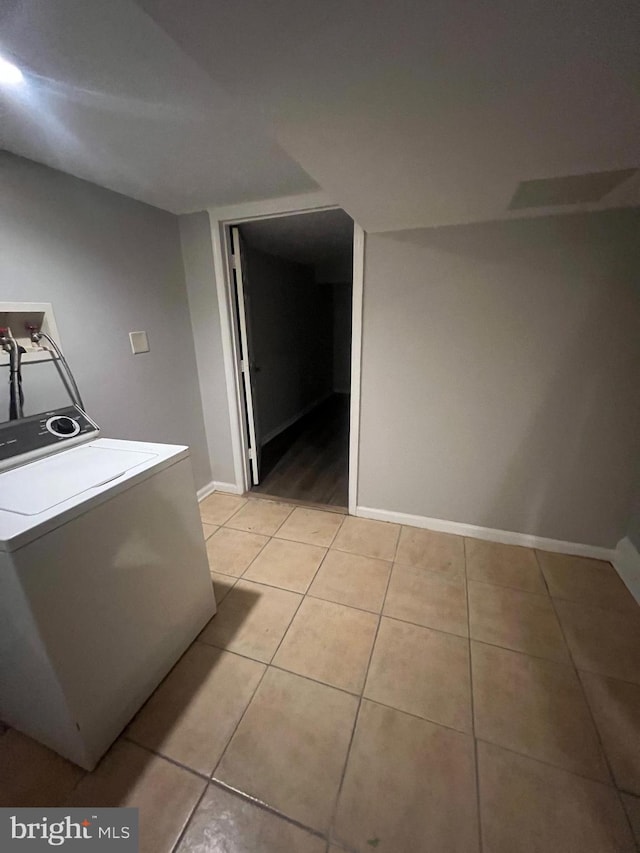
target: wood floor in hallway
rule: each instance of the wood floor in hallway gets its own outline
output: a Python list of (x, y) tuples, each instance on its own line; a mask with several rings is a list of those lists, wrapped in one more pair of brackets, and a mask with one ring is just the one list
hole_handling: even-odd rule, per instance
[(349, 394), (336, 394), (264, 446), (261, 453), (261, 483), (251, 490), (256, 493), (312, 503), (346, 508), (348, 499)]

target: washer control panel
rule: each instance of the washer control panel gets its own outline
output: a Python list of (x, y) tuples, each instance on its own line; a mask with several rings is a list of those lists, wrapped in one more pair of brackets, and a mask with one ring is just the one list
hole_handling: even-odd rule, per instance
[[(96, 437), (100, 429), (78, 406), (72, 405), (63, 408), (0, 424), (0, 468), (8, 467), (8, 461), (27, 454), (29, 458), (44, 455), (49, 452), (53, 452), (70, 441), (76, 442)], [(23, 460), (15, 460), (18, 465)]]
[(76, 435), (80, 433), (81, 429), (78, 419), (70, 415), (57, 414), (48, 418), (45, 424), (45, 428), (52, 434), (60, 438)]

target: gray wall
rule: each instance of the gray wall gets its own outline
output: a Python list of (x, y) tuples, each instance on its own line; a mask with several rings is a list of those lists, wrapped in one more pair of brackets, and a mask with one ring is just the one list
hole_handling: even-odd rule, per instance
[(331, 392), (333, 380), (332, 327), (332, 288), (314, 283), (313, 267), (298, 264), (258, 251), (245, 243), (243, 251), (245, 293), (248, 298), (248, 315), (251, 357), (260, 370), (253, 373), (255, 399), (254, 404), (258, 445), (262, 444)]
[(224, 368), (220, 321), (213, 263), (213, 254), (210, 225), (208, 212), (179, 216), (181, 241), (192, 326), (195, 345), (204, 419), (212, 468), (213, 480), (222, 483), (235, 483), (228, 401)]
[[(109, 437), (186, 444), (190, 445), (196, 482), (199, 487), (211, 479), (195, 365), (194, 348), (188, 310), (177, 221), (175, 216), (1, 151), (0, 156), (0, 301), (52, 302), (63, 348), (73, 369), (88, 410)], [(149, 333), (151, 352), (133, 357), (127, 332), (142, 329)], [(30, 393), (29, 371), (39, 369), (52, 374), (45, 380), (40, 372), (40, 387), (54, 377), (49, 364), (24, 366), (25, 392)], [(9, 409), (5, 382), (0, 384), (0, 418)], [(51, 392), (51, 383), (48, 390), (59, 406), (67, 402), (63, 393)]]
[(631, 541), (637, 550), (640, 552), (640, 485), (639, 483), (636, 493), (626, 531), (626, 535)]
[(352, 292), (352, 286), (350, 282), (345, 282), (331, 285), (333, 297), (333, 391), (341, 393), (350, 393), (351, 380)]
[(635, 210), (367, 235), (365, 268), (359, 505), (610, 547), (625, 534), (640, 449), (640, 211)]

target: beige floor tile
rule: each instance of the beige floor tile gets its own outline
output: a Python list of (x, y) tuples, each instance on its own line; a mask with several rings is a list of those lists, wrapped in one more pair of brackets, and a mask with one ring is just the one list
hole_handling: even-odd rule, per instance
[(491, 744), (479, 742), (478, 749), (481, 820), (484, 850), (488, 853), (615, 853), (632, 853), (634, 846), (630, 831), (615, 789), (507, 751)]
[(313, 598), (304, 599), (273, 661), (274, 665), (352, 692), (361, 693), (378, 622), (376, 615), (335, 603)]
[(270, 536), (274, 534), (293, 510), (293, 506), (285, 503), (256, 499), (252, 499), (230, 519), (227, 522), (227, 527)]
[(265, 676), (230, 743), (216, 772), (216, 778), (264, 802), (286, 815), (314, 829), (324, 831), (328, 828), (347, 754), (358, 703), (357, 698), (341, 691), (271, 667)]
[(384, 605), (384, 614), (388, 616), (462, 636), (468, 636), (467, 595), (464, 576), (455, 576), (402, 565), (395, 563)]
[(640, 686), (584, 672), (580, 676), (602, 740), (604, 748), (618, 786), (630, 792), (640, 795)]
[(336, 839), (361, 853), (374, 849), (383, 853), (416, 853), (430, 851), (441, 853), (473, 853), (478, 850), (478, 830), (473, 745), (471, 737), (365, 700), (361, 707), (338, 806), (334, 835)]
[(621, 794), (621, 798), (626, 811), (634, 834), (636, 839), (636, 843), (640, 849), (640, 798), (635, 797), (628, 794)]
[(473, 692), (476, 736), (528, 756), (601, 781), (609, 781), (609, 776), (589, 710), (580, 683), (573, 667), (482, 644), (472, 640)]
[(242, 574), (259, 553), (269, 540), (267, 536), (233, 530), (226, 528), (220, 528), (206, 543), (210, 571), (238, 577)]
[(550, 594), (554, 597), (634, 614), (640, 619), (640, 609), (637, 603), (611, 564), (600, 560), (541, 551), (537, 551), (538, 560), (546, 579)]
[(176, 853), (325, 853), (325, 841), (245, 799), (231, 793), (214, 784), (211, 784), (193, 816), (188, 829)]
[(221, 755), (239, 719), (247, 706), (264, 671), (262, 664), (196, 642), (187, 652), (152, 696), (130, 725), (126, 733), (131, 740), (156, 751), (201, 773), (210, 774)]
[(385, 560), (393, 560), (400, 530), (399, 525), (378, 521), (347, 516), (344, 521), (333, 543), (333, 547), (339, 550)]
[(306, 592), (314, 577), (327, 551), (322, 547), (290, 541), (271, 539), (262, 551), (245, 572), (244, 579), (251, 580), (302, 593)]
[(580, 669), (640, 684), (640, 617), (623, 613), (556, 599), (555, 607), (568, 644), (576, 666)]
[(321, 546), (329, 547), (333, 540), (344, 519), (344, 515), (301, 507), (297, 507), (286, 520), (276, 535), (280, 538)]
[(203, 630), (199, 639), (203, 642), (268, 663), (273, 656), (289, 625), (302, 598), (299, 594), (240, 579), (235, 585), (220, 606), (217, 613)]
[(391, 568), (390, 562), (331, 549), (324, 560), (309, 590), (309, 594), (327, 600), (380, 613)]
[(221, 603), (236, 582), (236, 578), (226, 575), (214, 572), (210, 572), (214, 588), (214, 593), (217, 605)]
[(208, 524), (203, 522), (202, 525), (203, 533), (205, 540), (209, 538), (214, 533), (219, 529), (217, 525)]
[(140, 853), (171, 853), (193, 810), (206, 784), (205, 780), (131, 743), (118, 740), (93, 772), (85, 777), (68, 799), (66, 805), (70, 807), (134, 807), (139, 809)]
[(547, 590), (533, 549), (470, 538), (465, 538), (467, 578), (528, 591), (547, 594)]
[(400, 536), (396, 558), (396, 562), (404, 565), (456, 575), (464, 575), (464, 539), (460, 536), (411, 527), (403, 526)]
[(550, 598), (546, 596), (469, 580), (469, 612), (471, 637), (477, 640), (557, 661), (570, 664), (571, 660)]
[(84, 774), (83, 770), (30, 738), (10, 728), (0, 738), (0, 807), (52, 807), (61, 806), (67, 796)]
[(468, 642), (459, 637), (383, 617), (376, 641), (364, 693), (370, 699), (462, 731), (471, 731), (471, 702)]
[(244, 497), (215, 493), (202, 500), (200, 504), (200, 514), (203, 522), (212, 525), (219, 525), (223, 524), (236, 512), (248, 502)]

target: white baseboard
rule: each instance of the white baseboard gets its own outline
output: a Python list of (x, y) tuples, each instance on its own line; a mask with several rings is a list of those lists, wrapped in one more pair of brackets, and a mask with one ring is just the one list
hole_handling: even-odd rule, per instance
[(333, 391), (329, 391), (311, 403), (302, 410), (273, 429), (262, 438), (260, 444), (264, 446), (275, 437), (283, 432), (333, 395)]
[(355, 514), (356, 516), (422, 528), (505, 544), (518, 545), (542, 550), (613, 561), (617, 552), (613, 549), (540, 537), (532, 535), (477, 526), (469, 524), (391, 511), (357, 506)]
[(212, 481), (201, 488), (197, 490), (197, 499), (199, 502), (203, 500), (211, 494), (218, 491), (233, 494), (243, 494), (242, 490), (237, 484), (218, 481)]
[(612, 561), (615, 568), (622, 579), (636, 600), (640, 603), (640, 553), (627, 536), (619, 541)]
[(216, 487), (214, 482), (211, 481), (196, 491), (197, 501), (200, 502), (214, 492)]

